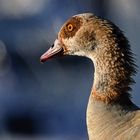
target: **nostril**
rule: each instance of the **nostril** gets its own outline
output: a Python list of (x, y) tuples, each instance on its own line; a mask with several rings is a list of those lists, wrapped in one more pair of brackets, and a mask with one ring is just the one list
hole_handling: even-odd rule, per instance
[(52, 49), (54, 47), (54, 43), (51, 47)]

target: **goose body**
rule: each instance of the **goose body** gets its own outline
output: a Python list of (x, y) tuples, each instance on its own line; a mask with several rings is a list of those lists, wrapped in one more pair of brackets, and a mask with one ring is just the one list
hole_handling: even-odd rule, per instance
[(50, 58), (57, 55), (74, 55), (83, 56), (87, 57), (92, 60), (95, 68), (94, 75), (94, 80), (89, 99), (87, 110), (87, 127), (89, 138), (89, 140), (140, 140), (140, 111), (138, 107), (132, 102), (130, 96), (131, 86), (134, 82), (132, 77), (136, 72), (136, 66), (134, 62), (133, 55), (128, 41), (119, 28), (111, 22), (107, 20), (102, 19), (90, 13), (84, 13), (72, 17), (63, 25), (58, 34), (58, 38), (54, 41), (54, 46), (49, 49), (46, 53), (41, 56), (41, 61), (44, 62)]

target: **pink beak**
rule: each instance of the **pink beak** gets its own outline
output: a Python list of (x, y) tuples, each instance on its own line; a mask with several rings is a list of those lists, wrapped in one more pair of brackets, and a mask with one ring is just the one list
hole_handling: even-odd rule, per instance
[(58, 40), (59, 39), (56, 39), (53, 46), (49, 49), (48, 48), (48, 52), (47, 50), (40, 58), (40, 61), (43, 62), (47, 61), (49, 59), (58, 55), (62, 55), (63, 53), (63, 48), (60, 44)]

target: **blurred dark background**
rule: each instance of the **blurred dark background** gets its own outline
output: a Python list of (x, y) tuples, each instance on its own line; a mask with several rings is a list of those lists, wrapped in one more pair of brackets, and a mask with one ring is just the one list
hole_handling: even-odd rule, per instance
[[(93, 0), (13, 0), (0, 0), (0, 139), (4, 139), (6, 140), (24, 138), (52, 140), (87, 140), (86, 123), (86, 108), (91, 87), (93, 80), (93, 65), (90, 60), (85, 58), (73, 57), (69, 57), (54, 59), (50, 60), (43, 65), (39, 61), (40, 56), (52, 45), (62, 24), (70, 17), (78, 13), (91, 12), (97, 15), (111, 20), (121, 28), (125, 33), (129, 40), (133, 50), (136, 55), (136, 64), (140, 67), (140, 46), (139, 48), (140, 40), (140, 10), (139, 8), (140, 4), (139, 0)], [(140, 81), (139, 72), (135, 78), (136, 83), (133, 87), (133, 92), (132, 96), (135, 103), (140, 106), (140, 102), (139, 85)]]

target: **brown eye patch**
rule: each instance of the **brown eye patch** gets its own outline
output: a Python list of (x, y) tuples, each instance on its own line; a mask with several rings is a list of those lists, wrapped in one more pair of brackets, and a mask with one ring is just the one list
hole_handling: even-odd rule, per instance
[(65, 23), (60, 32), (60, 36), (63, 38), (68, 38), (73, 37), (80, 28), (82, 24), (82, 19), (78, 17), (73, 17)]

